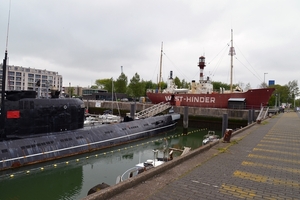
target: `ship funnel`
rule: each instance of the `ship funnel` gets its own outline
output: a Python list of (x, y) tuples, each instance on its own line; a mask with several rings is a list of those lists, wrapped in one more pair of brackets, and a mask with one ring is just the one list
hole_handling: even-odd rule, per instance
[(172, 78), (173, 72), (174, 71), (170, 71), (170, 79), (174, 79)]

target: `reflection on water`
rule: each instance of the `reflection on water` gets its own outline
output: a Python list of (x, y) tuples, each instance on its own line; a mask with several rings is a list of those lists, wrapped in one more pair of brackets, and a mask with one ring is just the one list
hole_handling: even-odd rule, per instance
[(153, 149), (162, 149), (165, 144), (165, 138), (167, 138), (169, 147), (181, 149), (185, 146), (194, 149), (201, 146), (203, 137), (207, 132), (207, 130), (190, 130), (189, 135), (182, 135), (182, 128), (177, 128), (176, 130), (162, 135), (158, 137), (152, 138), (129, 144), (70, 158), (37, 165), (33, 167), (22, 168), (17, 170), (6, 171), (0, 175), (0, 188), (1, 194), (0, 199), (36, 199), (51, 200), (56, 199), (61, 200), (76, 199), (80, 199), (86, 196), (89, 189), (98, 184), (104, 182), (110, 185), (114, 185), (116, 181), (117, 176), (122, 174), (123, 172), (140, 162), (144, 162), (148, 159), (153, 159)]

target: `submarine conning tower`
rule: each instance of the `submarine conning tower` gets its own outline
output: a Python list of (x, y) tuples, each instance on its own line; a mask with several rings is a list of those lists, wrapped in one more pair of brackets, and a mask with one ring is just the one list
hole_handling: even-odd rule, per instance
[(200, 69), (200, 82), (204, 80), (203, 77), (203, 72), (205, 65), (206, 67), (205, 62), (205, 57), (204, 56), (200, 56), (199, 58), (199, 62), (198, 65)]

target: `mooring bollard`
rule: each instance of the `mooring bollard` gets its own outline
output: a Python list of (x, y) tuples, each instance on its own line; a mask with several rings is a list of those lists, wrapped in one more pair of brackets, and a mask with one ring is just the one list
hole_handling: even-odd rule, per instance
[(227, 142), (230, 143), (231, 135), (233, 131), (231, 130), (233, 129), (226, 129), (223, 139), (223, 142)]

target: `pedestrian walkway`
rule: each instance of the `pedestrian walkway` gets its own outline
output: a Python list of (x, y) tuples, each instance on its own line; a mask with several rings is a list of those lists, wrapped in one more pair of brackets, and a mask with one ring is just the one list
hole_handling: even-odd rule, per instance
[(183, 163), (144, 182), (122, 192), (110, 199), (122, 199), (173, 200), (186, 200), (211, 199), (215, 200), (234, 199), (300, 199), (300, 118), (299, 113), (291, 112), (278, 115), (253, 126), (230, 139), (232, 143), (219, 143), (206, 152), (202, 153)]

